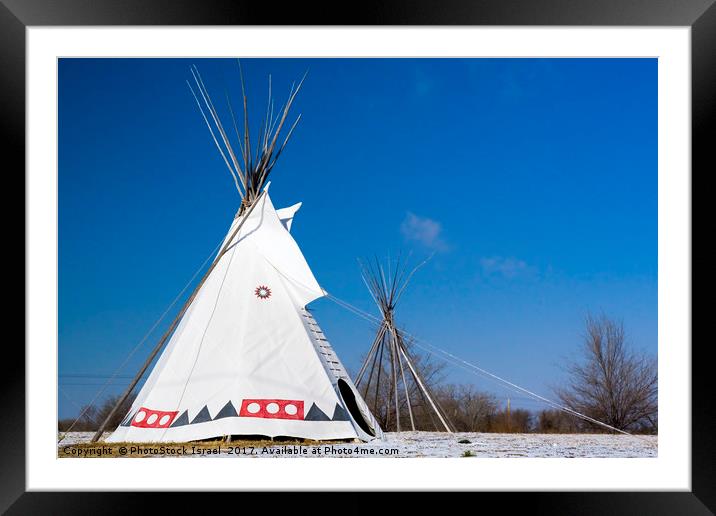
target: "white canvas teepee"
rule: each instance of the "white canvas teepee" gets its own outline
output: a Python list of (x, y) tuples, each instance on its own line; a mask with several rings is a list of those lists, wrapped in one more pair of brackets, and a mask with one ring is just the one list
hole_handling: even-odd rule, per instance
[(301, 204), (280, 210), (275, 209), (265, 188), (250, 212), (235, 218), (224, 243), (226, 249), (197, 293), (122, 423), (106, 441), (113, 442), (164, 442), (193, 440), (232, 435), (286, 436), (311, 439), (333, 439), (354, 438), (369, 440), (382, 435), (380, 429), (306, 305), (324, 294), (289, 231), (293, 217)]
[(192, 70), (196, 90), (188, 85), (212, 137), (242, 199), (239, 210), (214, 261), (92, 439), (96, 442), (160, 351), (159, 358), (124, 419), (107, 440), (111, 442), (177, 442), (238, 435), (279, 436), (313, 439), (371, 439), (382, 436), (382, 432), (306, 305), (324, 294), (290, 233), (293, 218), (301, 203), (276, 211), (268, 194), (268, 178), (300, 118), (300, 114), (280, 144), (278, 139), (303, 80), (292, 89), (282, 109), (274, 116), (270, 82), (266, 118), (256, 146), (251, 143), (246, 95), (242, 76), (242, 92), (244, 111), (244, 133), (241, 137), (228, 96), (227, 100), (240, 151), (236, 153), (196, 66)]

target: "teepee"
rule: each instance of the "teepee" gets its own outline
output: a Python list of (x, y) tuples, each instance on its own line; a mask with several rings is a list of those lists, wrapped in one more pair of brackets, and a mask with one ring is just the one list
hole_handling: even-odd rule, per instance
[(363, 280), (379, 309), (381, 317), (375, 338), (356, 377), (356, 384), (364, 399), (373, 405), (373, 414), (379, 415), (386, 427), (390, 424), (399, 432), (404, 428), (401, 423), (401, 413), (409, 422), (411, 430), (416, 431), (417, 408), (427, 416), (436, 430), (453, 432), (454, 428), (419, 369), (418, 364), (405, 342), (404, 333), (396, 326), (395, 311), (396, 305), (413, 275), (422, 264), (415, 267), (409, 273), (405, 263), (398, 259), (392, 271), (390, 261), (385, 269), (378, 261), (361, 263)]
[[(302, 82), (292, 88), (284, 108), (274, 115), (269, 82), (269, 102), (257, 145), (252, 148), (243, 81), (244, 129), (240, 138), (232, 107), (228, 104), (239, 145), (237, 154), (197, 69), (193, 67), (194, 98), (243, 201), (212, 264), (115, 407), (115, 411), (130, 394), (160, 351), (159, 357), (120, 426), (106, 439), (111, 442), (175, 442), (234, 436), (280, 436), (310, 439), (351, 439), (372, 440), (383, 433), (306, 305), (325, 295), (290, 232), (299, 204), (276, 210), (269, 194), (267, 179), (299, 119), (295, 121), (280, 146), (277, 141)], [(93, 438), (99, 439), (104, 427)]]

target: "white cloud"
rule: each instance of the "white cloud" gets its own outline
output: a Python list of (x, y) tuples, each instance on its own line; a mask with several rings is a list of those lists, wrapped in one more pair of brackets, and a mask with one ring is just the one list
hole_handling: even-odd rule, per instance
[(534, 268), (530, 267), (525, 261), (512, 257), (507, 257), (493, 256), (480, 259), (480, 264), (484, 273), (489, 276), (496, 275), (510, 279), (522, 275), (530, 275), (534, 272)]
[(417, 216), (411, 212), (407, 212), (406, 216), (401, 224), (401, 232), (404, 238), (409, 241), (417, 242), (427, 248), (437, 251), (446, 251), (448, 247), (442, 236), (442, 227), (440, 223), (430, 218)]

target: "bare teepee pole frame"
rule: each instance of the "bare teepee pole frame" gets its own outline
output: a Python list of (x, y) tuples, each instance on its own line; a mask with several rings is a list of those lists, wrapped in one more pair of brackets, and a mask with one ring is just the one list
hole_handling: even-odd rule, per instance
[[(396, 431), (401, 432), (401, 418), (400, 414), (401, 400), (400, 384), (402, 383), (405, 403), (407, 407), (412, 430), (416, 430), (411, 391), (406, 377), (403, 361), (407, 365), (414, 387), (438, 418), (443, 428), (450, 433), (454, 431), (453, 426), (426, 382), (416, 368), (403, 340), (400, 330), (395, 325), (394, 312), (396, 303), (404, 291), (413, 274), (424, 262), (419, 265), (408, 274), (399, 259), (393, 275), (389, 267), (387, 276), (381, 265), (377, 261), (373, 264), (361, 264), (364, 282), (380, 310), (383, 317), (374, 340), (356, 378), (356, 386), (360, 389), (362, 383), (366, 400), (371, 387), (374, 387), (374, 414), (378, 413), (378, 403), (381, 392), (381, 381), (387, 381), (387, 398), (385, 402), (386, 411), (385, 418), (386, 422), (391, 419), (391, 409), (395, 418)], [(370, 364), (370, 372), (365, 376)], [(423, 406), (427, 409), (425, 402)]]
[(98, 441), (116, 413), (131, 394), (150, 365), (175, 330), (199, 291), (224, 255), (232, 246), (233, 240), (265, 192), (269, 175), (283, 151), (300, 119), (300, 114), (291, 126), (282, 143), (278, 144), (278, 140), (288, 116), (291, 107), (305, 79), (305, 74), (297, 86), (292, 85), (288, 98), (275, 117), (273, 111), (273, 100), (271, 96), (271, 80), (269, 76), (269, 95), (265, 120), (261, 128), (255, 154), (251, 155), (251, 140), (249, 132), (248, 104), (242, 69), (239, 61), (239, 69), (244, 115), (244, 126), (243, 143), (230, 101), (227, 94), (227, 105), (236, 133), (240, 155), (235, 151), (223, 125), (219, 114), (196, 66), (191, 67), (191, 72), (194, 82), (194, 87), (187, 81), (188, 85), (215, 144), (232, 177), (236, 188), (242, 200), (236, 217), (243, 217), (222, 248), (213, 262), (165, 332), (161, 337), (140, 369), (92, 438), (91, 442)]
[[(382, 338), (385, 331), (385, 326), (381, 325), (372, 345), (369, 351), (369, 356), (373, 354), (375, 349), (379, 346), (382, 341)], [(363, 364), (359, 372), (356, 377), (356, 383), (360, 383), (363, 377), (368, 365), (367, 359)], [(375, 360), (374, 361), (371, 370), (370, 376), (372, 376), (372, 372), (374, 368)]]
[(405, 375), (400, 353), (398, 353), (398, 362), (400, 369), (401, 377), (405, 391), (405, 396), (407, 404), (412, 431), (416, 431), (415, 424), (413, 415), (412, 406), (410, 399), (409, 391), (407, 381), (406, 383)]

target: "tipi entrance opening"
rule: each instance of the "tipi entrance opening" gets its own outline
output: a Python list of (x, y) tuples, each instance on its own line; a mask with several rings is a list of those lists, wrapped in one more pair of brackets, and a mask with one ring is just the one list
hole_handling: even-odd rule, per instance
[(369, 420), (359, 406), (355, 393), (350, 385), (344, 379), (339, 379), (337, 382), (339, 393), (346, 408), (354, 420), (360, 427), (365, 432), (371, 436), (375, 437), (376, 435), (375, 429), (370, 425)]

